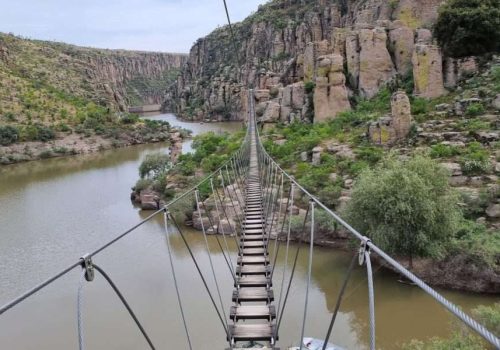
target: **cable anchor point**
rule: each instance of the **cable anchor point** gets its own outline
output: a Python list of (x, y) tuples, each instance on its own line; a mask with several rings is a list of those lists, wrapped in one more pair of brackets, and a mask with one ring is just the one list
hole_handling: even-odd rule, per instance
[(369, 239), (365, 237), (365, 238), (361, 243), (359, 250), (358, 256), (358, 260), (359, 266), (363, 266), (365, 263), (365, 253), (370, 253), (370, 249), (368, 245), (368, 244), (370, 241), (370, 239)]
[(82, 264), (82, 268), (85, 269), (85, 279), (89, 282), (93, 281), (95, 275), (94, 270), (94, 266), (92, 261), (92, 257), (88, 254), (87, 254), (82, 257), (81, 256)]

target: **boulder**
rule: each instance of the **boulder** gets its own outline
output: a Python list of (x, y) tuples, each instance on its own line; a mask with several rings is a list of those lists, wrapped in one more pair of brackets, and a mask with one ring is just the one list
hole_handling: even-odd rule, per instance
[(355, 159), (355, 155), (353, 151), (348, 145), (331, 144), (327, 146), (327, 148), (328, 152), (332, 153), (341, 158), (351, 159)]
[(452, 163), (451, 162), (447, 163), (441, 163), (441, 167), (442, 166), (449, 171), (452, 176), (461, 176), (462, 174), (462, 170), (460, 164), (456, 163)]
[(261, 119), (262, 122), (267, 123), (274, 123), (278, 122), (280, 118), (280, 114), (281, 106), (278, 102), (272, 101), (271, 100), (268, 104), (266, 109)]
[(500, 218), (500, 204), (492, 204), (486, 209), (486, 213), (488, 217), (493, 218)]
[(445, 94), (444, 83), (443, 79), (442, 56), (440, 48), (437, 46), (432, 45), (416, 44), (412, 59), (415, 90), (415, 95), (426, 98), (436, 98)]
[(380, 89), (380, 87), (392, 79), (396, 72), (389, 52), (387, 48), (387, 35), (384, 28), (376, 28), (372, 30), (365, 29), (359, 30), (359, 44), (360, 48), (359, 71), (359, 88), (361, 96), (368, 98), (374, 97)]
[(301, 152), (300, 156), (301, 160), (301, 161), (306, 162), (308, 161), (308, 152)]
[(149, 190), (144, 190), (146, 191), (141, 191), (140, 196), (141, 209), (144, 210), (158, 210), (159, 208), (159, 197), (153, 192)]
[(320, 165), (321, 161), (321, 156), (324, 150), (322, 147), (315, 147), (313, 150), (312, 160), (312, 164), (318, 166), (316, 165)]
[(500, 94), (497, 94), (495, 98), (496, 99), (493, 99), (492, 103), (492, 107), (496, 109), (498, 111), (500, 111)]

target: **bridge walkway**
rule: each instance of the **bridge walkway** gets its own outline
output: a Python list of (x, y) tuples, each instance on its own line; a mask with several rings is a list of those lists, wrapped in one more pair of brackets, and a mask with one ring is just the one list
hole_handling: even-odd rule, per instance
[(266, 232), (266, 224), (263, 205), (263, 194), (257, 148), (257, 138), (255, 130), (255, 123), (252, 118), (250, 122), (250, 147), (249, 166), (247, 175), (244, 216), (240, 238), (240, 252), (238, 257), (236, 270), (237, 276), (232, 298), (234, 303), (230, 311), (230, 317), (233, 323), (229, 328), (230, 340), (232, 345), (242, 341), (263, 341), (268, 342), (273, 346), (276, 340), (274, 340), (276, 311), (273, 304), (274, 296), (272, 287), (271, 270), (268, 248), (269, 236)]

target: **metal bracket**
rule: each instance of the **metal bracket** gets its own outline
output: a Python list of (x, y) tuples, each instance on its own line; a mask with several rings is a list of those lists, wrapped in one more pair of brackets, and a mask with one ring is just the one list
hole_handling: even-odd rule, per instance
[(370, 250), (368, 246), (368, 242), (371, 240), (367, 239), (363, 241), (362, 241), (359, 249), (358, 258), (358, 262), (360, 266), (363, 266), (365, 262), (365, 254), (366, 252), (370, 253)]
[(85, 270), (85, 279), (89, 282), (93, 281), (94, 279), (95, 274), (94, 272), (94, 268), (91, 256), (88, 253), (81, 258), (82, 262), (82, 266)]

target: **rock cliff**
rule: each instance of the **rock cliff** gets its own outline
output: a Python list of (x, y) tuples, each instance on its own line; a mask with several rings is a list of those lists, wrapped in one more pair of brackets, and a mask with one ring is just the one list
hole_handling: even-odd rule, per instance
[[(193, 119), (211, 118), (216, 119), (244, 119), (246, 115), (246, 86), (257, 89), (257, 110), (259, 117), (265, 122), (300, 120), (324, 120), (350, 108), (353, 95), (371, 99), (385, 84), (396, 79), (414, 79), (415, 95), (431, 98), (444, 94), (443, 59), (439, 47), (435, 46), (430, 29), (435, 21), (441, 0), (274, 0), (260, 7), (256, 13), (234, 26), (236, 42), (232, 40), (228, 27), (220, 28), (195, 43), (177, 81), (167, 92), (164, 108)], [(453, 76), (446, 83), (453, 85)]]
[(26, 91), (17, 91), (21, 81), (27, 85), (44, 86), (77, 97), (91, 100), (98, 104), (107, 106), (113, 109), (126, 110), (127, 106), (146, 104), (158, 104), (162, 102), (165, 89), (176, 77), (180, 68), (187, 60), (187, 55), (177, 54), (141, 52), (85, 48), (59, 43), (24, 39), (10, 35), (0, 33), (0, 81), (11, 97), (10, 101), (5, 101), (3, 105), (4, 111), (12, 109), (18, 113), (17, 106), (9, 106), (10, 102), (14, 103), (17, 95), (24, 94)]

